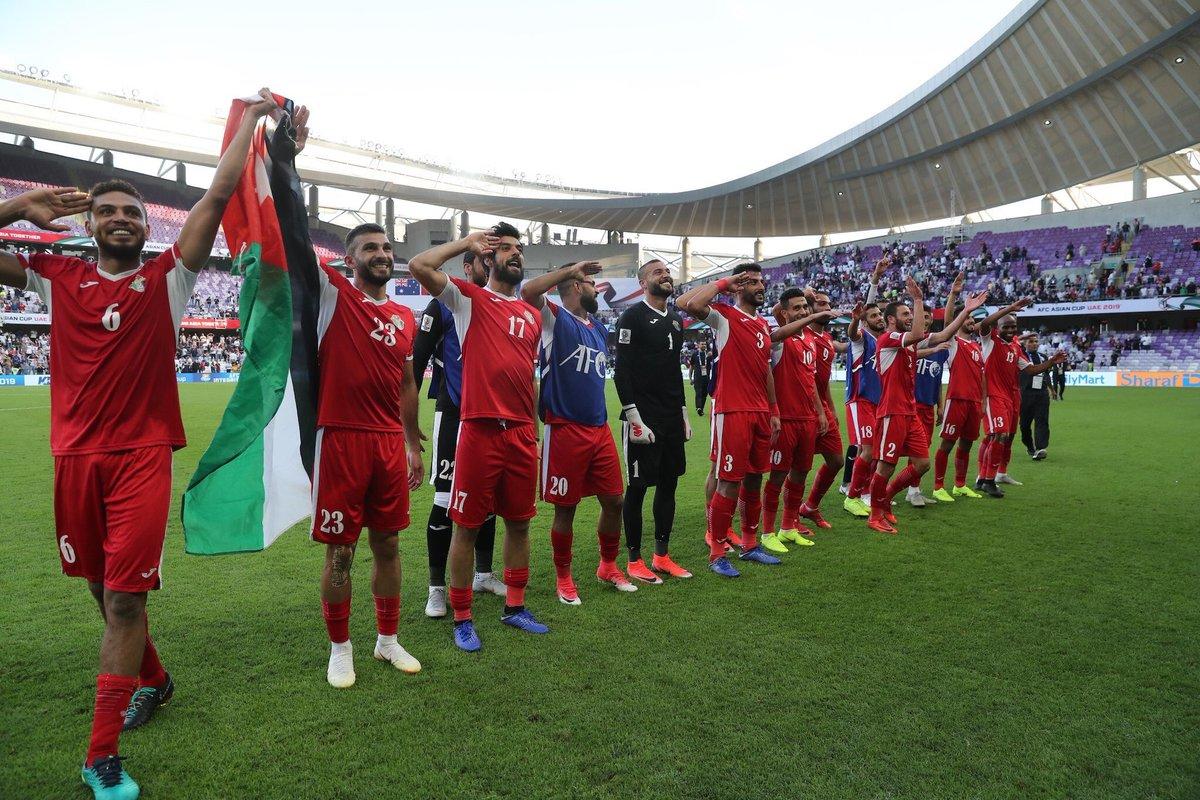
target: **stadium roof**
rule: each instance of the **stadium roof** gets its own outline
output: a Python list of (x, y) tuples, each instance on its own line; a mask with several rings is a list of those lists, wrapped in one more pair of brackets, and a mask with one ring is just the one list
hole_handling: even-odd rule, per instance
[[(569, 188), (456, 171), (390, 154), (333, 143), (311, 143), (300, 163), (302, 177), (314, 183), (436, 206), (578, 227), (671, 235), (749, 237), (854, 232), (895, 227), (960, 216), (1102, 179), (1160, 159), (1172, 170), (1171, 154), (1200, 142), (1200, 0), (1023, 0), (1010, 14), (950, 65), (908, 96), (861, 124), (796, 157), (723, 184), (684, 192), (643, 194)], [(143, 120), (98, 126), (96, 115), (66, 115), (62, 107), (37, 109), (0, 102), (0, 130), (202, 164), (214, 164), (213, 131), (191, 131), (166, 140)]]

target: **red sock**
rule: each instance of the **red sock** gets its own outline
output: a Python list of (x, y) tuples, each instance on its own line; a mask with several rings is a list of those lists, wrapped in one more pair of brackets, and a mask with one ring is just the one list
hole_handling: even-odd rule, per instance
[(996, 443), (992, 440), (987, 438), (981, 446), (978, 457), (979, 469), (979, 475), (981, 479), (988, 480), (994, 478), (994, 473), (992, 470), (992, 463), (991, 452)]
[(885, 489), (887, 502), (890, 503), (893, 497), (900, 491), (910, 486), (915, 485), (920, 475), (913, 465), (909, 464), (895, 477), (887, 484)]
[(778, 516), (779, 497), (782, 490), (782, 484), (777, 484), (767, 481), (763, 488), (762, 501), (762, 530), (766, 533), (776, 532), (775, 524)]
[(393, 636), (397, 634), (400, 611), (400, 596), (383, 597), (375, 595), (374, 599), (378, 634), (384, 636)]
[[(944, 482), (948, 461), (948, 452), (940, 448), (935, 452), (934, 467), (934, 489), (944, 489)], [(956, 458), (956, 468), (957, 466), (957, 456)]]
[(989, 466), (989, 478), (994, 479), (997, 474), (1003, 471), (1001, 467), (1003, 456), (1004, 445), (1001, 441), (997, 440), (991, 443), (988, 454)]
[(851, 498), (860, 498), (869, 485), (871, 480), (873, 462), (860, 457), (856, 458), (852, 470), (852, 476), (850, 485), (847, 496)]
[(955, 487), (965, 487), (969, 463), (970, 450), (960, 447), (955, 450)]
[(999, 461), (999, 467), (998, 471), (1006, 474), (1011, 456), (1012, 446), (1012, 441), (1005, 441), (1001, 446), (1001, 453)]
[(529, 568), (507, 568), (503, 570), (504, 582), (507, 586), (506, 605), (513, 608), (524, 606), (525, 592), (529, 577)]
[(883, 514), (885, 510), (890, 508), (890, 498), (885, 499), (887, 492), (887, 478), (876, 471), (872, 476), (870, 484), (871, 506), (872, 513)]
[(719, 492), (714, 492), (710, 507), (711, 524), (710, 547), (710, 562), (725, 555), (723, 544), (726, 540), (726, 534), (731, 526), (736, 502), (734, 498), (726, 497)]
[(470, 586), (462, 588), (450, 586), (448, 591), (450, 604), (454, 614), (454, 622), (460, 622), (472, 619), (472, 605), (473, 593)]
[(139, 672), (139, 681), (142, 686), (149, 686), (158, 687), (164, 685), (167, 680), (167, 676), (158, 656), (155, 646), (148, 632), (148, 627), (145, 642), (145, 647)]
[(811, 509), (817, 509), (823, 497), (830, 487), (836, 478), (837, 471), (830, 468), (828, 464), (822, 464), (815, 477), (812, 488), (806, 502), (807, 506)]
[(322, 609), (327, 628), (330, 641), (334, 643), (347, 642), (350, 638), (348, 623), (350, 612), (350, 601), (348, 597), (345, 601), (334, 603), (322, 600)]
[(798, 529), (799, 509), (804, 499), (804, 482), (797, 483), (788, 478), (784, 484), (783, 504), (784, 508), (781, 525), (781, 529), (794, 530)]
[(739, 490), (739, 504), (741, 508), (741, 531), (744, 550), (750, 550), (757, 546), (759, 527), (762, 514), (760, 490), (748, 490), (743, 484)]
[(567, 531), (563, 532), (551, 530), (552, 557), (557, 579), (564, 580), (571, 577), (573, 531)]
[(138, 684), (138, 678), (134, 676), (125, 676), (110, 674), (99, 674), (97, 680), (91, 738), (85, 762), (90, 767), (97, 759), (118, 754), (118, 742), (121, 730), (124, 724), (124, 716), (131, 697)]
[(712, 500), (710, 497), (705, 507), (706, 525), (706, 534), (711, 536), (712, 530)]
[(614, 565), (620, 549), (621, 534), (619, 530), (611, 532), (606, 532), (598, 531), (599, 546), (600, 552), (600, 561), (602, 565)]

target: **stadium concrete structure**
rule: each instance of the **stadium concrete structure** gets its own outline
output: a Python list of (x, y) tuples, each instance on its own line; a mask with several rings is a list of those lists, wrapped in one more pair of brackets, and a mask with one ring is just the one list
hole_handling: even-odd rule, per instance
[[(438, 214), (424, 226), (450, 236), (454, 227), (445, 219), (458, 213), (458, 229), (469, 228), (469, 212), (530, 221), (531, 238), (548, 245), (578, 243), (578, 228), (608, 231), (607, 240), (583, 257), (608, 259), (611, 267), (626, 274), (641, 255), (624, 233), (684, 236), (679, 252), (667, 254), (687, 278), (734, 264), (736, 257), (716, 257), (694, 265), (688, 237), (760, 237), (847, 233), (900, 228), (976, 212), (1090, 183), (1132, 181), (1134, 200), (1144, 196), (1147, 177), (1164, 177), (1182, 191), (1196, 187), (1197, 166), (1183, 152), (1200, 142), (1200, 5), (1196, 2), (1022, 0), (1002, 21), (952, 63), (899, 102), (828, 141), (793, 158), (723, 184), (686, 191), (644, 194), (570, 187), (463, 171), (405, 156), (388, 145), (312, 140), (300, 163), (302, 179), (311, 182), (310, 205), (329, 219), (318, 186), (364, 196), (358, 208), (341, 208), (331, 221), (352, 224), (374, 218), (392, 227), (398, 202), (414, 205), (413, 222)], [(182, 183), (187, 165), (214, 166), (222, 119), (188, 117), (133, 97), (87, 93), (47, 70), (24, 65), (0, 77), (0, 132), (31, 141), (43, 139), (91, 148), (99, 159), (114, 151), (161, 159), (160, 177), (172, 171)], [(415, 249), (438, 240), (410, 227)], [(558, 250), (548, 254), (545, 266), (564, 260)], [(532, 254), (531, 269), (539, 272), (541, 259)]]

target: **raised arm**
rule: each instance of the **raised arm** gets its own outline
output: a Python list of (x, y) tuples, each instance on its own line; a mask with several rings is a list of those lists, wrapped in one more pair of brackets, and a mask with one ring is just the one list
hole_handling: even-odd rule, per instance
[(912, 314), (913, 318), (911, 330), (903, 335), (901, 343), (905, 346), (910, 346), (919, 342), (925, 338), (924, 310), (923, 295), (919, 286), (911, 275), (906, 280), (907, 291), (913, 302)]
[(1067, 354), (1063, 351), (1058, 351), (1048, 359), (1040, 364), (1029, 363), (1021, 369), (1024, 374), (1032, 376), (1043, 373), (1053, 368), (1056, 364), (1063, 363), (1067, 358)]
[(437, 349), (437, 345), (442, 339), (444, 328), (440, 307), (437, 300), (433, 300), (428, 304), (419, 321), (413, 347), (413, 371), (417, 389), (420, 390), (425, 370)]
[(891, 263), (889, 258), (885, 257), (877, 261), (870, 278), (868, 294), (865, 302), (868, 304), (875, 302), (878, 294), (878, 285), (883, 275)]
[(797, 333), (809, 324), (834, 319), (839, 315), (837, 311), (832, 310), (823, 312), (817, 312), (778, 327), (771, 332), (770, 338), (772, 342), (779, 342)]
[(501, 240), (490, 231), (476, 231), (464, 238), (432, 247), (414, 256), (409, 263), (410, 274), (424, 288), (436, 297), (442, 294), (450, 280), (440, 268), (448, 261), (469, 252), (481, 256), (494, 251)]
[(597, 274), (601, 268), (598, 261), (587, 261), (585, 262), (573, 262), (535, 277), (531, 278), (523, 283), (521, 289), (521, 296), (523, 300), (538, 309), (542, 309), (545, 304), (544, 296), (548, 291), (569, 280), (581, 280), (588, 276)]
[(979, 322), (978, 327), (981, 335), (986, 335), (994, 324), (1001, 319), (1009, 314), (1018, 312), (1031, 304), (1032, 300), (1029, 298), (1021, 298), (1013, 303), (992, 313), (983, 320)]
[[(6, 227), (14, 222), (23, 220), (49, 231), (64, 232), (70, 230), (68, 225), (53, 221), (59, 218), (84, 213), (90, 209), (90, 198), (88, 194), (72, 187), (53, 189), (39, 189), (26, 192), (4, 201), (0, 201), (0, 228)], [(27, 284), (27, 277), (21, 262), (14, 254), (0, 249), (0, 283), (24, 290)]]
[[(234, 192), (246, 161), (254, 131), (262, 117), (278, 108), (275, 100), (270, 91), (264, 87), (259, 93), (256, 102), (247, 105), (236, 133), (221, 157), (208, 190), (190, 211), (182, 228), (177, 243), (185, 267), (195, 273), (204, 267), (211, 253), (224, 212)], [(302, 146), (301, 129), (307, 138), (307, 110), (302, 106), (296, 116), (297, 143)]]
[(847, 331), (847, 336), (850, 341), (858, 341), (861, 339), (860, 324), (865, 311), (865, 307), (863, 303), (859, 301), (855, 306), (851, 314), (851, 321), (848, 326)]
[(983, 305), (987, 298), (988, 294), (986, 290), (978, 293), (969, 298), (964, 305), (964, 309), (949, 323), (944, 326), (943, 330), (930, 335), (927, 340), (929, 345), (936, 346), (949, 341), (965, 323), (972, 312)]
[(735, 293), (752, 280), (754, 276), (745, 272), (729, 278), (725, 278), (696, 287), (686, 292), (675, 300), (676, 307), (698, 320), (703, 320), (708, 317), (711, 305), (717, 296), (722, 293)]
[(957, 300), (963, 289), (965, 277), (965, 273), (960, 271), (956, 276), (951, 286), (951, 288), (947, 296), (945, 308), (952, 312)]

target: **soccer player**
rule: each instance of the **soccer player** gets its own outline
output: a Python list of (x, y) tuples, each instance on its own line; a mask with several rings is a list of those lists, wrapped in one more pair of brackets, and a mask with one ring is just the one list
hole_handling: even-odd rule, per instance
[(1007, 473), (1013, 436), (1016, 430), (1019, 407), (1019, 371), (1031, 376), (1048, 371), (1056, 364), (1066, 360), (1066, 354), (1061, 351), (1040, 364), (1035, 365), (1026, 356), (1015, 338), (1018, 328), (1015, 312), (1029, 305), (1030, 299), (1021, 299), (1001, 311), (998, 328), (992, 328), (988, 319), (980, 324), (983, 354), (987, 379), (987, 396), (984, 407), (984, 419), (987, 436), (979, 454), (979, 474), (975, 487), (992, 497), (1003, 497), (1004, 493), (997, 484), (1021, 485)]
[[(519, 231), (508, 223), (500, 223), (488, 231), (472, 233), (465, 238), (433, 247), (415, 256), (408, 265), (413, 278), (452, 311), (461, 344), (463, 365), (461, 418), (457, 452), (470, 453), (472, 458), (457, 460), (451, 487), (450, 518), (454, 524), (449, 557), (449, 597), (455, 620), (453, 641), (466, 652), (478, 652), (483, 645), (474, 627), (471, 610), (474, 545), (480, 528), (492, 513), (505, 520), (504, 562), (505, 604), (502, 623), (536, 635), (550, 631), (523, 605), (529, 576), (529, 521), (536, 514), (537, 452), (533, 374), (541, 331), (540, 314), (516, 294), (525, 270)], [(468, 281), (449, 277), (440, 269), (445, 262), (469, 252), (481, 257), (490, 272), (486, 288)]]
[[(762, 512), (763, 547), (772, 552), (787, 553), (785, 542), (808, 546), (814, 544), (808, 537), (813, 533), (798, 522), (803, 488), (812, 463), (816, 440), (827, 432), (828, 424), (816, 386), (816, 358), (813, 349), (813, 334), (806, 329), (810, 323), (835, 317), (837, 312), (829, 311), (810, 316), (807, 301), (799, 288), (789, 288), (781, 294), (775, 313), (779, 326), (771, 332), (773, 373), (781, 422), (780, 435), (770, 449), (770, 474), (763, 491)], [(786, 484), (789, 488), (786, 496), (793, 502), (785, 507), (782, 523), (777, 532), (775, 526), (780, 495)]]
[(353, 283), (331, 266), (319, 269), (320, 303), (317, 330), (320, 374), (311, 538), (326, 545), (321, 582), (322, 608), (331, 645), (326, 679), (334, 688), (350, 688), (356, 680), (349, 630), (351, 599), (350, 570), (362, 528), (366, 526), (373, 559), (371, 585), (376, 613), (377, 633), (374, 656), (411, 675), (420, 671), (422, 665), (397, 642), (401, 580), (398, 533), (410, 525), (409, 491), (419, 485), (423, 472), (421, 436), (417, 417), (418, 399), (411, 361), (415, 324), (411, 309), (388, 298), (386, 288), (394, 266), (392, 245), (382, 227), (369, 222), (356, 227), (346, 237), (345, 263), (355, 271)]
[[(623, 482), (620, 461), (608, 422), (605, 396), (608, 330), (594, 315), (598, 310), (594, 275), (601, 269), (597, 261), (568, 264), (526, 281), (521, 290), (521, 298), (542, 313), (542, 340), (539, 358), (540, 390), (540, 412), (544, 423), (541, 463), (541, 497), (556, 508), (550, 534), (558, 600), (571, 606), (582, 603), (571, 572), (574, 516), (581, 498), (596, 495), (601, 509), (597, 529), (600, 551), (597, 579), (627, 593), (637, 590), (615, 563), (620, 547)], [(562, 305), (547, 300), (545, 294), (556, 286)]]
[[(140, 257), (151, 230), (143, 199), (136, 188), (120, 179), (100, 182), (88, 194), (72, 189), (38, 189), (0, 202), (0, 228), (22, 219), (47, 230), (66, 231), (56, 218), (86, 213), (85, 229), (97, 244), (97, 262), (42, 253), (27, 257), (0, 251), (0, 283), (39, 294), (51, 313), (51, 451), (54, 457), (55, 539), (64, 575), (84, 578), (104, 617), (91, 737), (81, 775), (98, 800), (130, 800), (139, 796), (139, 787), (123, 768), (118, 747), (119, 732), (142, 724), (173, 695), (174, 683), (163, 667), (147, 631), (146, 592), (160, 587), (162, 555), (171, 496), (172, 452), (185, 446), (174, 365), (179, 326), (199, 271), (208, 260), (224, 210), (234, 192), (258, 121), (278, 106), (266, 88), (245, 109), (240, 125), (220, 160), (208, 190), (190, 212), (174, 246), (143, 264)], [(296, 115), (298, 129), (308, 113), (302, 108)]]
[[(982, 292), (968, 299), (963, 311), (940, 332), (926, 337), (923, 296), (915, 280), (910, 275), (906, 281), (907, 292), (913, 301), (913, 309), (900, 302), (889, 303), (883, 313), (888, 330), (878, 339), (878, 361), (882, 390), (875, 423), (878, 427), (877, 454), (878, 462), (871, 486), (871, 510), (867, 527), (880, 532), (896, 534), (895, 518), (891, 510), (891, 500), (899, 490), (914, 484), (929, 467), (929, 441), (921, 424), (916, 420), (914, 388), (917, 344), (922, 342), (926, 348), (939, 345), (954, 335), (971, 312), (986, 300), (987, 292)], [(912, 460), (899, 475), (889, 483), (898, 461), (906, 455)]]
[[(782, 563), (758, 545), (758, 529), (761, 522), (761, 477), (769, 468), (769, 449), (778, 437), (781, 427), (770, 361), (770, 328), (756, 312), (765, 300), (765, 285), (760, 264), (747, 263), (736, 266), (731, 277), (693, 288), (676, 299), (677, 308), (708, 324), (714, 329), (721, 374), (714, 396), (714, 414), (717, 485), (710, 504), (709, 569), (724, 577), (737, 577), (740, 573), (726, 560), (724, 543), (737, 503), (742, 508), (742, 560), (771, 565)], [(737, 306), (713, 303), (719, 293), (735, 293)]]
[[(979, 435), (985, 384), (983, 355), (979, 344), (972, 339), (977, 330), (977, 322), (969, 317), (964, 323), (962, 330), (966, 335), (957, 335), (949, 340), (945, 368), (949, 370), (949, 382), (941, 411), (940, 443), (935, 455), (933, 497), (941, 502), (954, 502), (954, 497), (963, 496), (977, 498), (982, 497), (966, 484), (970, 450)], [(947, 492), (944, 485), (949, 453), (955, 448), (955, 480), (952, 492)], [(953, 305), (955, 315), (961, 312), (961, 305)], [(952, 309), (949, 302), (946, 309)]]
[(875, 465), (876, 410), (882, 388), (876, 362), (877, 338), (885, 332), (883, 313), (875, 302), (855, 306), (847, 332), (850, 348), (847, 358), (848, 366), (845, 407), (848, 437), (857, 450), (851, 480), (843, 506), (847, 512), (860, 517), (869, 517), (868, 498), (864, 499)]
[[(692, 578), (692, 573), (674, 561), (668, 550), (675, 517), (677, 482), (686, 470), (685, 444), (692, 436), (680, 367), (682, 343), (682, 318), (667, 302), (675, 287), (669, 267), (660, 260), (651, 260), (640, 267), (638, 280), (644, 291), (643, 301), (626, 308), (618, 319), (614, 383), (622, 409), (622, 433), (627, 483), (623, 510), (629, 577), (650, 584), (662, 583), (661, 574), (679, 578)], [(648, 488), (653, 486), (654, 553), (648, 568), (641, 552), (644, 501)]]
[[(441, 618), (447, 615), (446, 567), (451, 541), (451, 523), (448, 512), (456, 458), (462, 388), (461, 344), (451, 311), (437, 299), (432, 299), (423, 312), (414, 343), (414, 376), (419, 391), (426, 366), (432, 361), (434, 369), (429, 395), (435, 398), (435, 405), (430, 483), (435, 489), (426, 529), (429, 575), (429, 587), (425, 612), (428, 617)], [(494, 574), (492, 566), (496, 523), (493, 514), (481, 526), (475, 542), (475, 572), (471, 587), (474, 593), (485, 592), (504, 597), (507, 588)], [(463, 256), (464, 278), (480, 287), (487, 285), (488, 273), (480, 258), (469, 252)]]
[[(814, 335), (813, 346), (816, 362), (816, 384), (827, 421), (827, 431), (817, 439), (814, 451), (822, 456), (824, 462), (818, 470), (807, 498), (801, 505), (798, 513), (812, 522), (819, 528), (827, 529), (832, 527), (820, 513), (820, 503), (844, 465), (841, 434), (829, 389), (829, 383), (834, 360), (838, 352), (846, 351), (845, 345), (834, 342), (827, 328), (828, 320), (817, 320), (809, 326)], [(820, 313), (830, 311), (831, 307), (828, 295), (805, 288), (805, 296), (811, 312)], [(784, 501), (785, 510), (789, 499), (786, 486)]]

